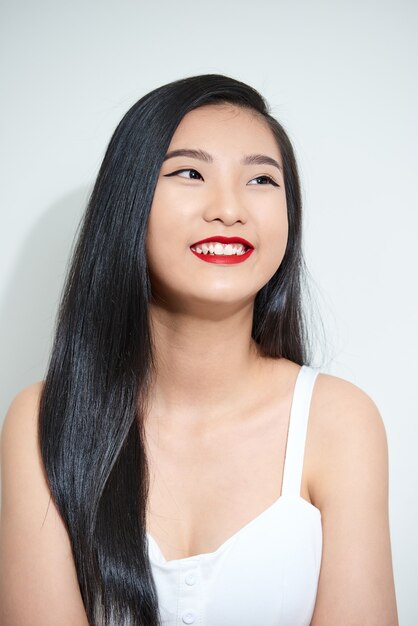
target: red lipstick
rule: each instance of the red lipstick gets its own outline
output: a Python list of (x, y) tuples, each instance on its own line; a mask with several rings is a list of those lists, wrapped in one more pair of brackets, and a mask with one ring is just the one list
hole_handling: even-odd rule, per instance
[[(253, 252), (254, 248), (250, 242), (240, 237), (213, 236), (199, 241), (192, 245), (190, 248), (193, 254), (203, 261), (216, 264), (236, 264), (245, 261)], [(230, 255), (203, 254), (191, 249), (201, 244), (215, 241), (224, 244), (240, 243), (248, 248), (244, 253), (239, 255), (236, 254)]]

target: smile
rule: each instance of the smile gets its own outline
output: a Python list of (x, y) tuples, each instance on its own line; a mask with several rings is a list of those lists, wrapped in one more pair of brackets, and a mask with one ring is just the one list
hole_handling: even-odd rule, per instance
[(235, 264), (243, 262), (250, 257), (254, 250), (253, 248), (249, 248), (246, 252), (239, 254), (218, 254), (209, 252), (205, 253), (200, 253), (190, 247), (191, 252), (197, 257), (203, 261), (210, 263), (221, 264)]
[(198, 257), (202, 260), (211, 263), (226, 265), (240, 263), (248, 259), (254, 249), (251, 243), (241, 237), (226, 237), (222, 235), (214, 235), (208, 238), (203, 239), (190, 246), (190, 250)]

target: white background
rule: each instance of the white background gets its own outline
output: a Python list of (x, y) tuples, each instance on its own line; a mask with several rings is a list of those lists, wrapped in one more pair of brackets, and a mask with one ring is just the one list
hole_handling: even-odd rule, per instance
[(0, 309), (0, 407), (2, 417), (17, 390), (44, 377), (59, 296), (72, 240), (112, 131), (126, 110), (146, 92), (171, 80), (202, 73), (224, 73), (254, 86), (269, 100), (273, 114), (284, 124), (294, 144), (302, 178), (305, 216), (305, 252), (315, 296), (325, 327), (327, 358), (318, 360), (323, 370), (354, 382), (371, 396), (381, 411), (388, 437), (390, 468), (390, 514), (395, 580), (401, 626), (418, 625), (417, 575), (418, 561), (417, 451), (418, 321), (417, 290), (417, 148), (418, 4), (412, 0), (367, 1), (199, 1), (63, 0), (3, 0), (1, 7), (1, 61)]

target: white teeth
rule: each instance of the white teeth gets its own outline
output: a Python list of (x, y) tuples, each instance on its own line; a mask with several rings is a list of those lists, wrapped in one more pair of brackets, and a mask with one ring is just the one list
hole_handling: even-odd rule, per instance
[(245, 253), (246, 249), (244, 245), (240, 244), (222, 244), (219, 242), (207, 242), (209, 243), (204, 243), (199, 246), (193, 247), (191, 249), (199, 253), (204, 254), (221, 255), (241, 255)]

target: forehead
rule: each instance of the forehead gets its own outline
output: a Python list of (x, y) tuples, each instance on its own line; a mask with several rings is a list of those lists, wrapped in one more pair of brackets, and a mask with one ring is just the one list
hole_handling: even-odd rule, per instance
[(280, 158), (280, 150), (272, 131), (265, 120), (255, 111), (226, 103), (217, 105), (205, 105), (189, 112), (183, 117), (172, 138), (169, 148), (205, 148), (209, 151), (232, 149), (245, 152), (259, 152), (268, 150), (271, 155)]

